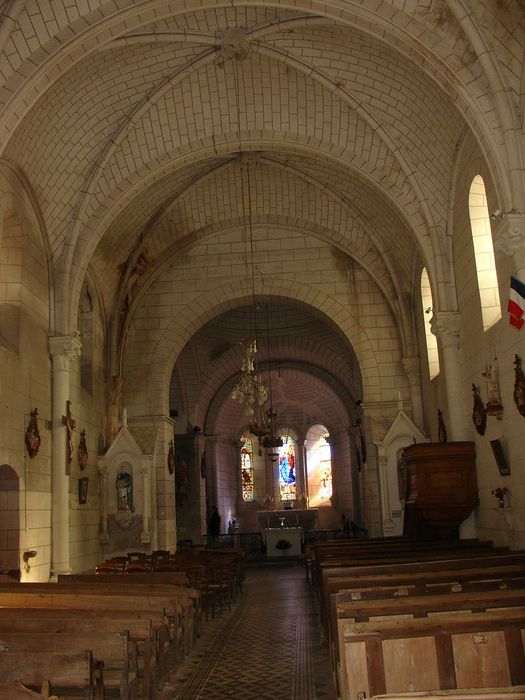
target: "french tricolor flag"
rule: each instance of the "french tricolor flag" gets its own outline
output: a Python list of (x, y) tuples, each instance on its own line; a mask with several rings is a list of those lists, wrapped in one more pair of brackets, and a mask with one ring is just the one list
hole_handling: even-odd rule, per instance
[(523, 315), (525, 312), (525, 284), (514, 276), (511, 276), (511, 281), (508, 305), (508, 310), (510, 314), (509, 321), (512, 326), (519, 330), (524, 325), (525, 321)]

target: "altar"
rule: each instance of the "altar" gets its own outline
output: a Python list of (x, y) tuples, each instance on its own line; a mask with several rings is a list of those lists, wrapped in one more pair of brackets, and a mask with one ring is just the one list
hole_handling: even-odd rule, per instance
[(267, 528), (263, 530), (263, 537), (266, 547), (267, 553), (267, 557), (297, 557), (302, 555), (302, 545), (304, 540), (303, 529), (300, 527), (279, 527), (277, 528)]
[(257, 525), (259, 530), (264, 531), (265, 529), (280, 528), (299, 528), (306, 532), (316, 527), (318, 518), (318, 510), (314, 508), (309, 509), (293, 509), (257, 511)]

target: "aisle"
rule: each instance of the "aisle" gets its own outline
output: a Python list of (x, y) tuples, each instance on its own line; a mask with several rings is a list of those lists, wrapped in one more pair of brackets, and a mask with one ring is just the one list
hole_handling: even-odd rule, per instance
[(319, 630), (317, 614), (305, 576), (304, 565), (291, 563), (285, 566), (272, 566), (248, 569), (243, 593), (234, 607), (209, 622), (195, 649), (168, 684), (160, 696), (160, 700), (226, 700), (230, 698), (240, 700), (337, 700), (332, 682), (327, 648), (319, 646)]

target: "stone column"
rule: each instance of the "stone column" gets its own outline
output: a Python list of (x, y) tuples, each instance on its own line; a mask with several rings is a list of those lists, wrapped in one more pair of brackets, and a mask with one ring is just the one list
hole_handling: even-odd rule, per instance
[(460, 441), (465, 439), (464, 404), (462, 393), (462, 380), (460, 368), (459, 340), (460, 324), (460, 316), (458, 312), (438, 312), (433, 315), (431, 323), (431, 331), (436, 335), (441, 346), (447, 396), (447, 405), (448, 421), (447, 430), (450, 441)]
[(508, 214), (495, 225), (495, 245), (496, 249), (500, 250), (505, 254), (513, 258), (513, 261), (516, 272), (516, 277), (523, 281), (525, 280), (525, 214)]
[(415, 424), (421, 429), (423, 428), (423, 407), (421, 393), (421, 379), (420, 372), (419, 357), (402, 358), (402, 364), (408, 380), (410, 392), (412, 411), (412, 417)]
[(143, 481), (143, 495), (144, 499), (143, 512), (143, 529), (140, 538), (142, 544), (149, 544), (151, 541), (151, 535), (149, 530), (149, 526), (151, 514), (151, 500), (150, 477), (150, 473), (152, 460), (152, 456), (144, 456), (142, 462), (141, 469), (141, 473)]
[(69, 477), (67, 473), (67, 429), (63, 422), (63, 417), (66, 413), (70, 387), (70, 368), (71, 360), (79, 358), (81, 349), (81, 343), (77, 334), (63, 336), (53, 336), (49, 338), (49, 345), (52, 362), (52, 396), (53, 400), (52, 419), (52, 548), (51, 574), (54, 579), (60, 574), (71, 573), (70, 565), (69, 528)]
[(298, 445), (300, 457), (300, 462), (302, 466), (302, 471), (303, 485), (302, 492), (306, 500), (306, 504), (308, 505), (309, 494), (308, 473), (308, 459), (306, 445), (306, 440), (301, 440), (303, 441), (297, 443)]
[(106, 465), (99, 464), (98, 470), (100, 477), (100, 510), (101, 508), (100, 517), (100, 525), (99, 540), (101, 544), (109, 544), (108, 515), (108, 466)]

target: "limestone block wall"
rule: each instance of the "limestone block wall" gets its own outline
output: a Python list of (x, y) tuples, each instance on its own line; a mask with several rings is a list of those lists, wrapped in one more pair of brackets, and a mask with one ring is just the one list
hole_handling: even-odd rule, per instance
[[(2, 164), (0, 168), (0, 198), (3, 204), (0, 219), (0, 425), (0, 464), (9, 465), (19, 477), (20, 494), (19, 507), (19, 536), (20, 548), (37, 550), (37, 557), (32, 559), (31, 580), (47, 579), (49, 573), (51, 512), (50, 507), (50, 437), (51, 397), (49, 376), (50, 366), (47, 343), (49, 323), (49, 282), (46, 264), (47, 252), (32, 203), (17, 175)], [(24, 446), (24, 434), (30, 419), (30, 411), (38, 407), (38, 422), (41, 438), (41, 447), (36, 457), (30, 459)]]
[[(497, 323), (485, 332), (483, 330), (468, 206), (468, 193), (473, 178), (477, 175), (483, 176), (487, 195), (489, 213), (502, 206), (492, 186), (491, 176), (474, 141), (471, 137), (462, 147), (457, 168), (460, 175), (457, 179), (454, 203), (454, 229), (453, 244), (459, 308), (461, 315), (461, 358), (465, 423), (464, 430), (465, 438), (475, 442), (480, 504), (476, 514), (479, 537), (491, 539), (500, 544), (523, 547), (525, 543), (525, 455), (523, 451), (523, 436), (525, 432), (525, 419), (518, 412), (513, 400), (514, 373), (513, 362), (515, 352), (525, 359), (525, 343), (523, 333), (510, 326), (506, 309), (511, 275), (516, 273), (512, 259), (495, 249), (502, 317)], [(488, 415), (486, 431), (483, 436), (476, 431), (472, 419), (473, 398), (471, 388), (473, 383), (479, 387), (483, 402), (487, 402), (487, 387), (483, 376), (487, 363), (496, 363), (501, 397), (504, 409), (501, 421)], [(500, 474), (489, 442), (500, 438), (512, 472), (507, 477)], [(498, 486), (506, 486), (510, 491), (507, 503), (512, 509), (504, 513), (498, 512), (496, 499), (490, 492)], [(493, 242), (497, 239), (498, 227), (491, 221)]]
[[(48, 580), (51, 558), (51, 508), (52, 372), (48, 341), (52, 321), (50, 300), (53, 280), (50, 270), (50, 256), (37, 214), (37, 206), (19, 175), (2, 164), (0, 172), (0, 194), (3, 204), (0, 220), (0, 421), (2, 428), (0, 435), (0, 464), (11, 465), (20, 479), (19, 528), (20, 551), (35, 550), (38, 554), (30, 561), (31, 569), (23, 575), (26, 580)], [(80, 430), (86, 429), (89, 458), (87, 467), (81, 475), (75, 453), (70, 476), (70, 544), (72, 564), (75, 571), (90, 569), (99, 558), (98, 533), (98, 478), (95, 464), (101, 435), (104, 393), (103, 378), (103, 323), (101, 309), (95, 305), (92, 317), (91, 360), (92, 383), (90, 392), (81, 386), (79, 363), (72, 362), (70, 397), (76, 425), (74, 436), (75, 450), (78, 443)], [(41, 444), (38, 454), (31, 459), (25, 449), (24, 435), (34, 407), (38, 409), (38, 422)], [(78, 478), (82, 475), (89, 478), (88, 502), (81, 506), (78, 502)]]

